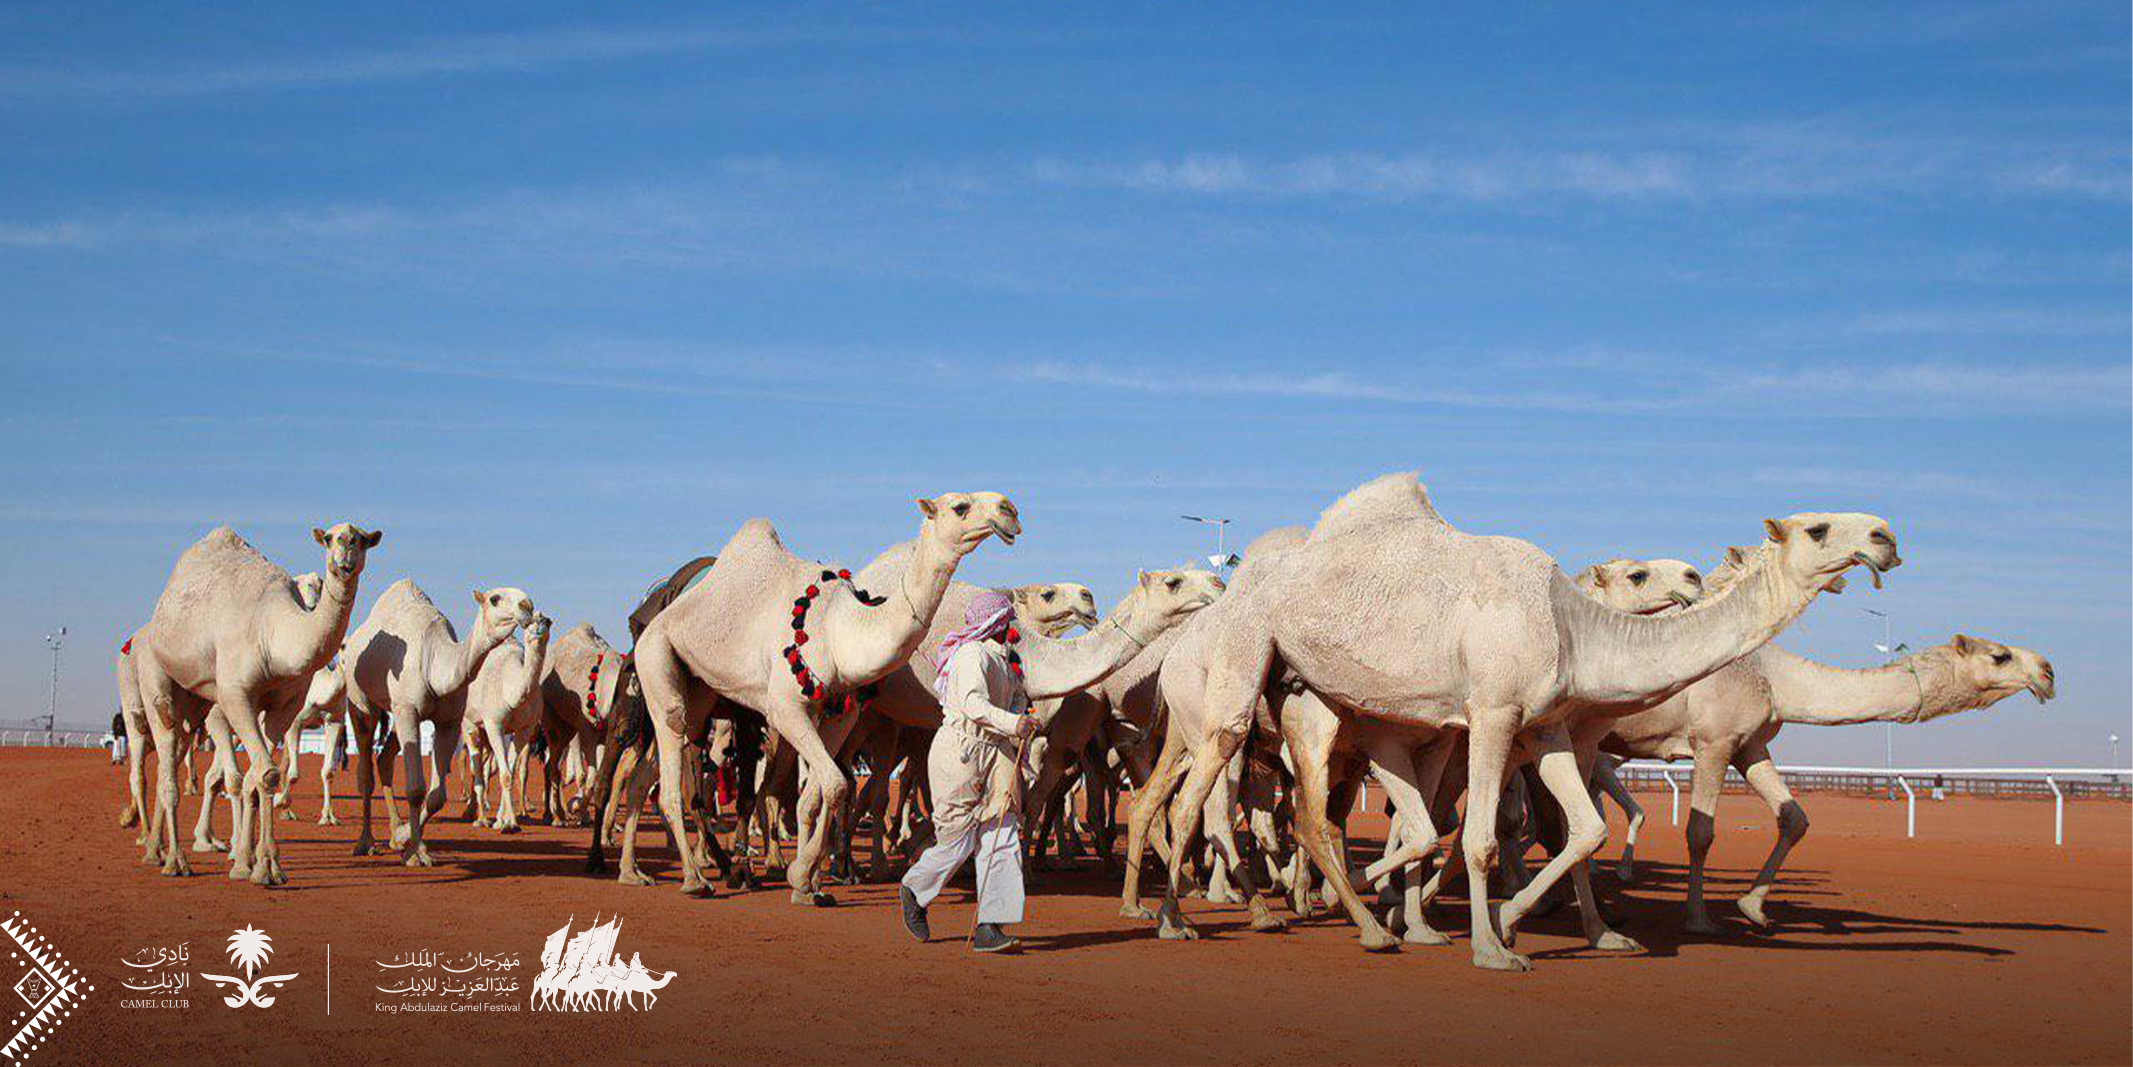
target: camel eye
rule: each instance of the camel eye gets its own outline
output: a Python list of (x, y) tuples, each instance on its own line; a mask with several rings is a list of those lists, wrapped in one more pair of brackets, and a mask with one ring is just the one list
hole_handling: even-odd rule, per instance
[(1636, 585), (1641, 585), (1645, 583), (1649, 576), (1648, 572), (1641, 570), (1631, 572), (1628, 576), (1630, 581)]
[(1996, 665), (2005, 665), (2012, 659), (2011, 654), (2003, 651), (1991, 655), (1992, 662)]
[(1166, 587), (1171, 591), (1177, 591), (1181, 586), (1181, 579), (1175, 578), (1171, 578), (1166, 583)]
[(952, 510), (957, 517), (967, 517), (970, 510), (970, 506), (967, 502), (956, 504)]
[(1826, 540), (1831, 528), (1828, 523), (1819, 523), (1809, 527), (1805, 531), (1812, 540), (1817, 543), (1822, 543)]
[(1699, 574), (1694, 571), (1688, 571), (1684, 573), (1685, 580), (1692, 585), (1701, 586), (1702, 580)]
[(499, 605), (501, 601), (500, 595), (496, 594), (491, 594), (488, 599), (489, 604), (493, 606)]
[(1877, 529), (1870, 533), (1869, 539), (1872, 543), (1879, 544), (1889, 544), (1893, 543), (1891, 537), (1883, 530)]
[(1056, 596), (1055, 591), (1047, 591), (1042, 594), (1042, 599), (1048, 603), (1054, 600)]

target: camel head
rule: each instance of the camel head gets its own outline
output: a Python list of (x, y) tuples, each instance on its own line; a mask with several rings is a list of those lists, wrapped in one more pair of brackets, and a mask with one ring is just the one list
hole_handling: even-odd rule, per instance
[(1865, 566), (1874, 585), (1880, 587), (1882, 573), (1901, 565), (1896, 543), (1885, 520), (1865, 513), (1798, 513), (1781, 520), (1765, 519), (1766, 548), (1775, 553), (1775, 566), (1797, 588), (1821, 592), (1841, 591), (1840, 576), (1854, 565)]
[(931, 498), (919, 498), (917, 504), (925, 519), (922, 535), (958, 556), (968, 554), (988, 537), (997, 535), (1003, 543), (1011, 545), (1022, 531), (1015, 505), (1002, 494), (990, 492), (950, 493)]
[(1048, 637), (1059, 637), (1076, 624), (1093, 630), (1100, 620), (1093, 594), (1086, 586), (1075, 583), (1054, 583), (1022, 586), (1008, 591), (1016, 617), (1036, 632)]
[(525, 646), (530, 649), (541, 649), (545, 648), (553, 621), (543, 614), (536, 613), (525, 625), (522, 637)]
[(302, 607), (308, 610), (314, 609), (320, 601), (324, 585), (323, 576), (316, 572), (306, 572), (293, 579), (297, 598)]
[(382, 531), (365, 531), (351, 523), (343, 522), (326, 529), (313, 528), (314, 540), (327, 550), (328, 570), (332, 576), (343, 581), (353, 580), (362, 570), (369, 550), (377, 546), (382, 539)]
[(1203, 570), (1177, 569), (1140, 572), (1136, 586), (1128, 596), (1122, 615), (1130, 613), (1167, 629), (1188, 615), (1212, 603), (1225, 590), (1225, 584), (1217, 575)]
[(1590, 566), (1578, 574), (1574, 582), (1588, 595), (1611, 608), (1631, 614), (1655, 614), (1675, 607), (1688, 608), (1706, 595), (1703, 578), (1696, 567), (1684, 561), (1672, 559), (1616, 559)]
[(536, 617), (533, 603), (523, 590), (513, 587), (497, 587), (485, 591), (477, 590), (472, 594), (480, 611), (473, 632), (495, 643), (500, 643), (509, 638), (513, 630), (522, 626), (530, 628)]
[(1968, 682), (1974, 694), (1967, 707), (1986, 707), (2018, 692), (2028, 691), (2043, 705), (2056, 695), (2055, 673), (2049, 661), (2033, 650), (1957, 633), (1949, 643), (1933, 651), (1945, 652), (1952, 660), (1959, 677)]

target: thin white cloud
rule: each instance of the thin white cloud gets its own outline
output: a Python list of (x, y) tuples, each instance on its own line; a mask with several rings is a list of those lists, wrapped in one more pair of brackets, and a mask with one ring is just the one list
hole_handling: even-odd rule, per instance
[(697, 25), (626, 29), (564, 28), (419, 40), (367, 50), (175, 69), (83, 71), (58, 68), (0, 68), (0, 83), (10, 96), (62, 96), (132, 98), (218, 94), (306, 86), (326, 86), (465, 74), (529, 70), (567, 64), (609, 61), (669, 53), (770, 45), (822, 36), (822, 32), (791, 26), (742, 27)]

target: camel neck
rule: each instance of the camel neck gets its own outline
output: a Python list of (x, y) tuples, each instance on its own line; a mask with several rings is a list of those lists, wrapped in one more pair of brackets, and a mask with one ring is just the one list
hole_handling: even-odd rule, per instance
[(1912, 723), (1982, 706), (1975, 693), (1959, 683), (1943, 657), (1924, 652), (1884, 666), (1861, 669), (1840, 668), (1812, 661), (1770, 645), (1756, 654), (1755, 667), (1768, 682), (1777, 718), (1786, 723), (1814, 725), (1846, 725), (1877, 722)]
[(923, 528), (916, 540), (890, 547), (864, 568), (859, 582), (873, 595), (887, 599), (876, 605), (861, 604), (848, 585), (831, 589), (821, 634), (829, 653), (826, 681), (839, 690), (873, 683), (908, 662), (925, 637), (963, 554), (936, 542)]
[(319, 602), (306, 609), (292, 593), (287, 609), (278, 611), (268, 657), (277, 674), (291, 677), (306, 676), (324, 666), (338, 650), (345, 635), (356, 590), (356, 576), (340, 577), (330, 571), (322, 583)]
[(1768, 551), (1737, 582), (1717, 596), (1686, 611), (1653, 615), (1632, 615), (1607, 608), (1584, 595), (1558, 571), (1555, 576), (1553, 599), (1570, 666), (1568, 697), (1581, 704), (1630, 712), (1654, 705), (1767, 642), (1802, 613), (1814, 594), (1789, 579)]
[(1137, 590), (1120, 603), (1117, 609), (1091, 632), (1072, 638), (1051, 638), (1033, 634), (1025, 635), (1021, 646), (1025, 685), (1032, 700), (1055, 698), (1093, 686), (1133, 659), (1163, 627), (1142, 618), (1140, 594)]

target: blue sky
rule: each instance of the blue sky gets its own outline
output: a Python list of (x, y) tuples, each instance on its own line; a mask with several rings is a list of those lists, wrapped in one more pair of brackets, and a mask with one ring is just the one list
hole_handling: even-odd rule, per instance
[[(15, 719), (44, 709), (47, 629), (70, 625), (61, 718), (106, 721), (111, 646), (146, 614), (179, 548), (226, 520), (294, 572), (318, 566), (308, 529), (343, 517), (384, 528), (359, 607), (404, 575), (456, 608), (473, 585), (521, 584), (563, 625), (589, 618), (612, 636), (643, 585), (762, 514), (802, 553), (856, 563), (915, 529), (914, 495), (996, 488), (1022, 507), (1029, 536), (969, 561), (974, 581), (1084, 580), (1109, 602), (1133, 573), (1212, 548), (1179, 512), (1234, 516), (1242, 533), (1309, 519), (1340, 492), (1383, 471), (1417, 468), (1455, 524), (1532, 539), (1570, 568), (1615, 555), (1710, 557), (1785, 512), (1864, 509), (1893, 521), (1909, 563), (1884, 591), (1827, 599), (1781, 642), (1844, 665), (1871, 662), (1882, 608), (1914, 645), (1966, 631), (2041, 648), (2058, 664), (2063, 697), (1904, 730), (1904, 762), (2094, 764), (2130, 728), (2128, 17), (2124, 3), (1687, 4), (1257, 7), (1228, 11), (1002, 4), (779, 8), (569, 4), (131, 5), (66, 2), (0, 8), (0, 671)], [(1880, 730), (1792, 730), (1781, 760), (1879, 762)]]

